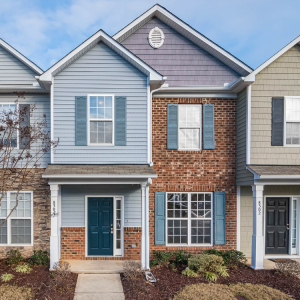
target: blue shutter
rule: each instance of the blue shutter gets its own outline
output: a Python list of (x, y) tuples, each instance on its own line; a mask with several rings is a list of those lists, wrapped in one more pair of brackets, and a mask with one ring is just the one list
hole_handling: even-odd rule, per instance
[(115, 145), (118, 146), (125, 146), (126, 144), (126, 105), (127, 100), (126, 97), (122, 96), (116, 96), (115, 99)]
[(212, 104), (204, 104), (203, 107), (203, 149), (215, 149), (214, 127), (214, 105)]
[(176, 104), (170, 104), (168, 105), (167, 114), (167, 148), (170, 149), (178, 149), (178, 105)]
[(156, 192), (155, 195), (155, 244), (158, 245), (165, 245), (166, 243), (166, 193), (160, 192)]
[(272, 117), (271, 138), (271, 146), (283, 146), (283, 138), (284, 118), (284, 98), (282, 97), (280, 98), (272, 98)]
[(225, 193), (223, 192), (219, 192), (214, 194), (215, 195), (214, 200), (214, 210), (215, 224), (214, 228), (215, 236), (215, 244), (218, 245), (225, 245), (226, 243), (226, 226), (225, 205)]
[(76, 96), (75, 99), (75, 145), (87, 146), (87, 97), (85, 96)]

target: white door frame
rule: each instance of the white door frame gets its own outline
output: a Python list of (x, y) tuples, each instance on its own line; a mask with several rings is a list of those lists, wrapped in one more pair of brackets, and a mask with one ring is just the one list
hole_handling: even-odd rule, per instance
[[(85, 195), (85, 248), (85, 257), (124, 257), (124, 196), (122, 195)], [(113, 198), (113, 225), (114, 223), (113, 232), (113, 254), (112, 256), (104, 255), (88, 255), (88, 198), (96, 198)], [(116, 200), (117, 198), (121, 198), (121, 255), (117, 254), (116, 247)]]
[[(264, 195), (264, 219), (263, 226), (264, 226), (263, 230), (264, 236), (264, 258), (268, 259), (271, 258), (300, 258), (299, 239), (300, 239), (299, 230), (299, 224), (300, 226), (298, 219), (299, 219), (300, 207), (300, 195)], [(266, 235), (266, 198), (289, 198), (289, 238), (288, 253), (287, 255), (281, 254), (267, 254), (265, 253)], [(296, 252), (294, 255), (292, 252), (292, 222), (291, 224), (292, 219), (293, 205), (293, 199), (295, 198), (299, 198), (299, 199), (294, 199), (297, 200), (297, 214), (296, 235)]]

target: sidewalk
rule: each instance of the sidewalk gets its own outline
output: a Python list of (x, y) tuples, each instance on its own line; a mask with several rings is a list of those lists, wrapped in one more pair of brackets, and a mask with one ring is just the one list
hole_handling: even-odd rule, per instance
[(75, 291), (75, 295), (74, 300), (125, 300), (125, 298), (121, 281), (119, 274), (79, 274), (78, 277)]

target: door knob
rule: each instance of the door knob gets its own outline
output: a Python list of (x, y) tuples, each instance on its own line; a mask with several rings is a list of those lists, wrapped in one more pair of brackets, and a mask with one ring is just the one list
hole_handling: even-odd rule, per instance
[(111, 228), (111, 234), (113, 234), (113, 228)]

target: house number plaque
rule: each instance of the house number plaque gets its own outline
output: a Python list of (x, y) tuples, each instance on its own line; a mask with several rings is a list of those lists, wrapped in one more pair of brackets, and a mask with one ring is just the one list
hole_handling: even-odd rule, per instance
[(55, 201), (53, 201), (53, 211), (51, 215), (51, 217), (57, 217), (58, 216), (58, 212), (56, 212)]
[(260, 216), (262, 213), (262, 205), (261, 201), (258, 201), (258, 215)]

